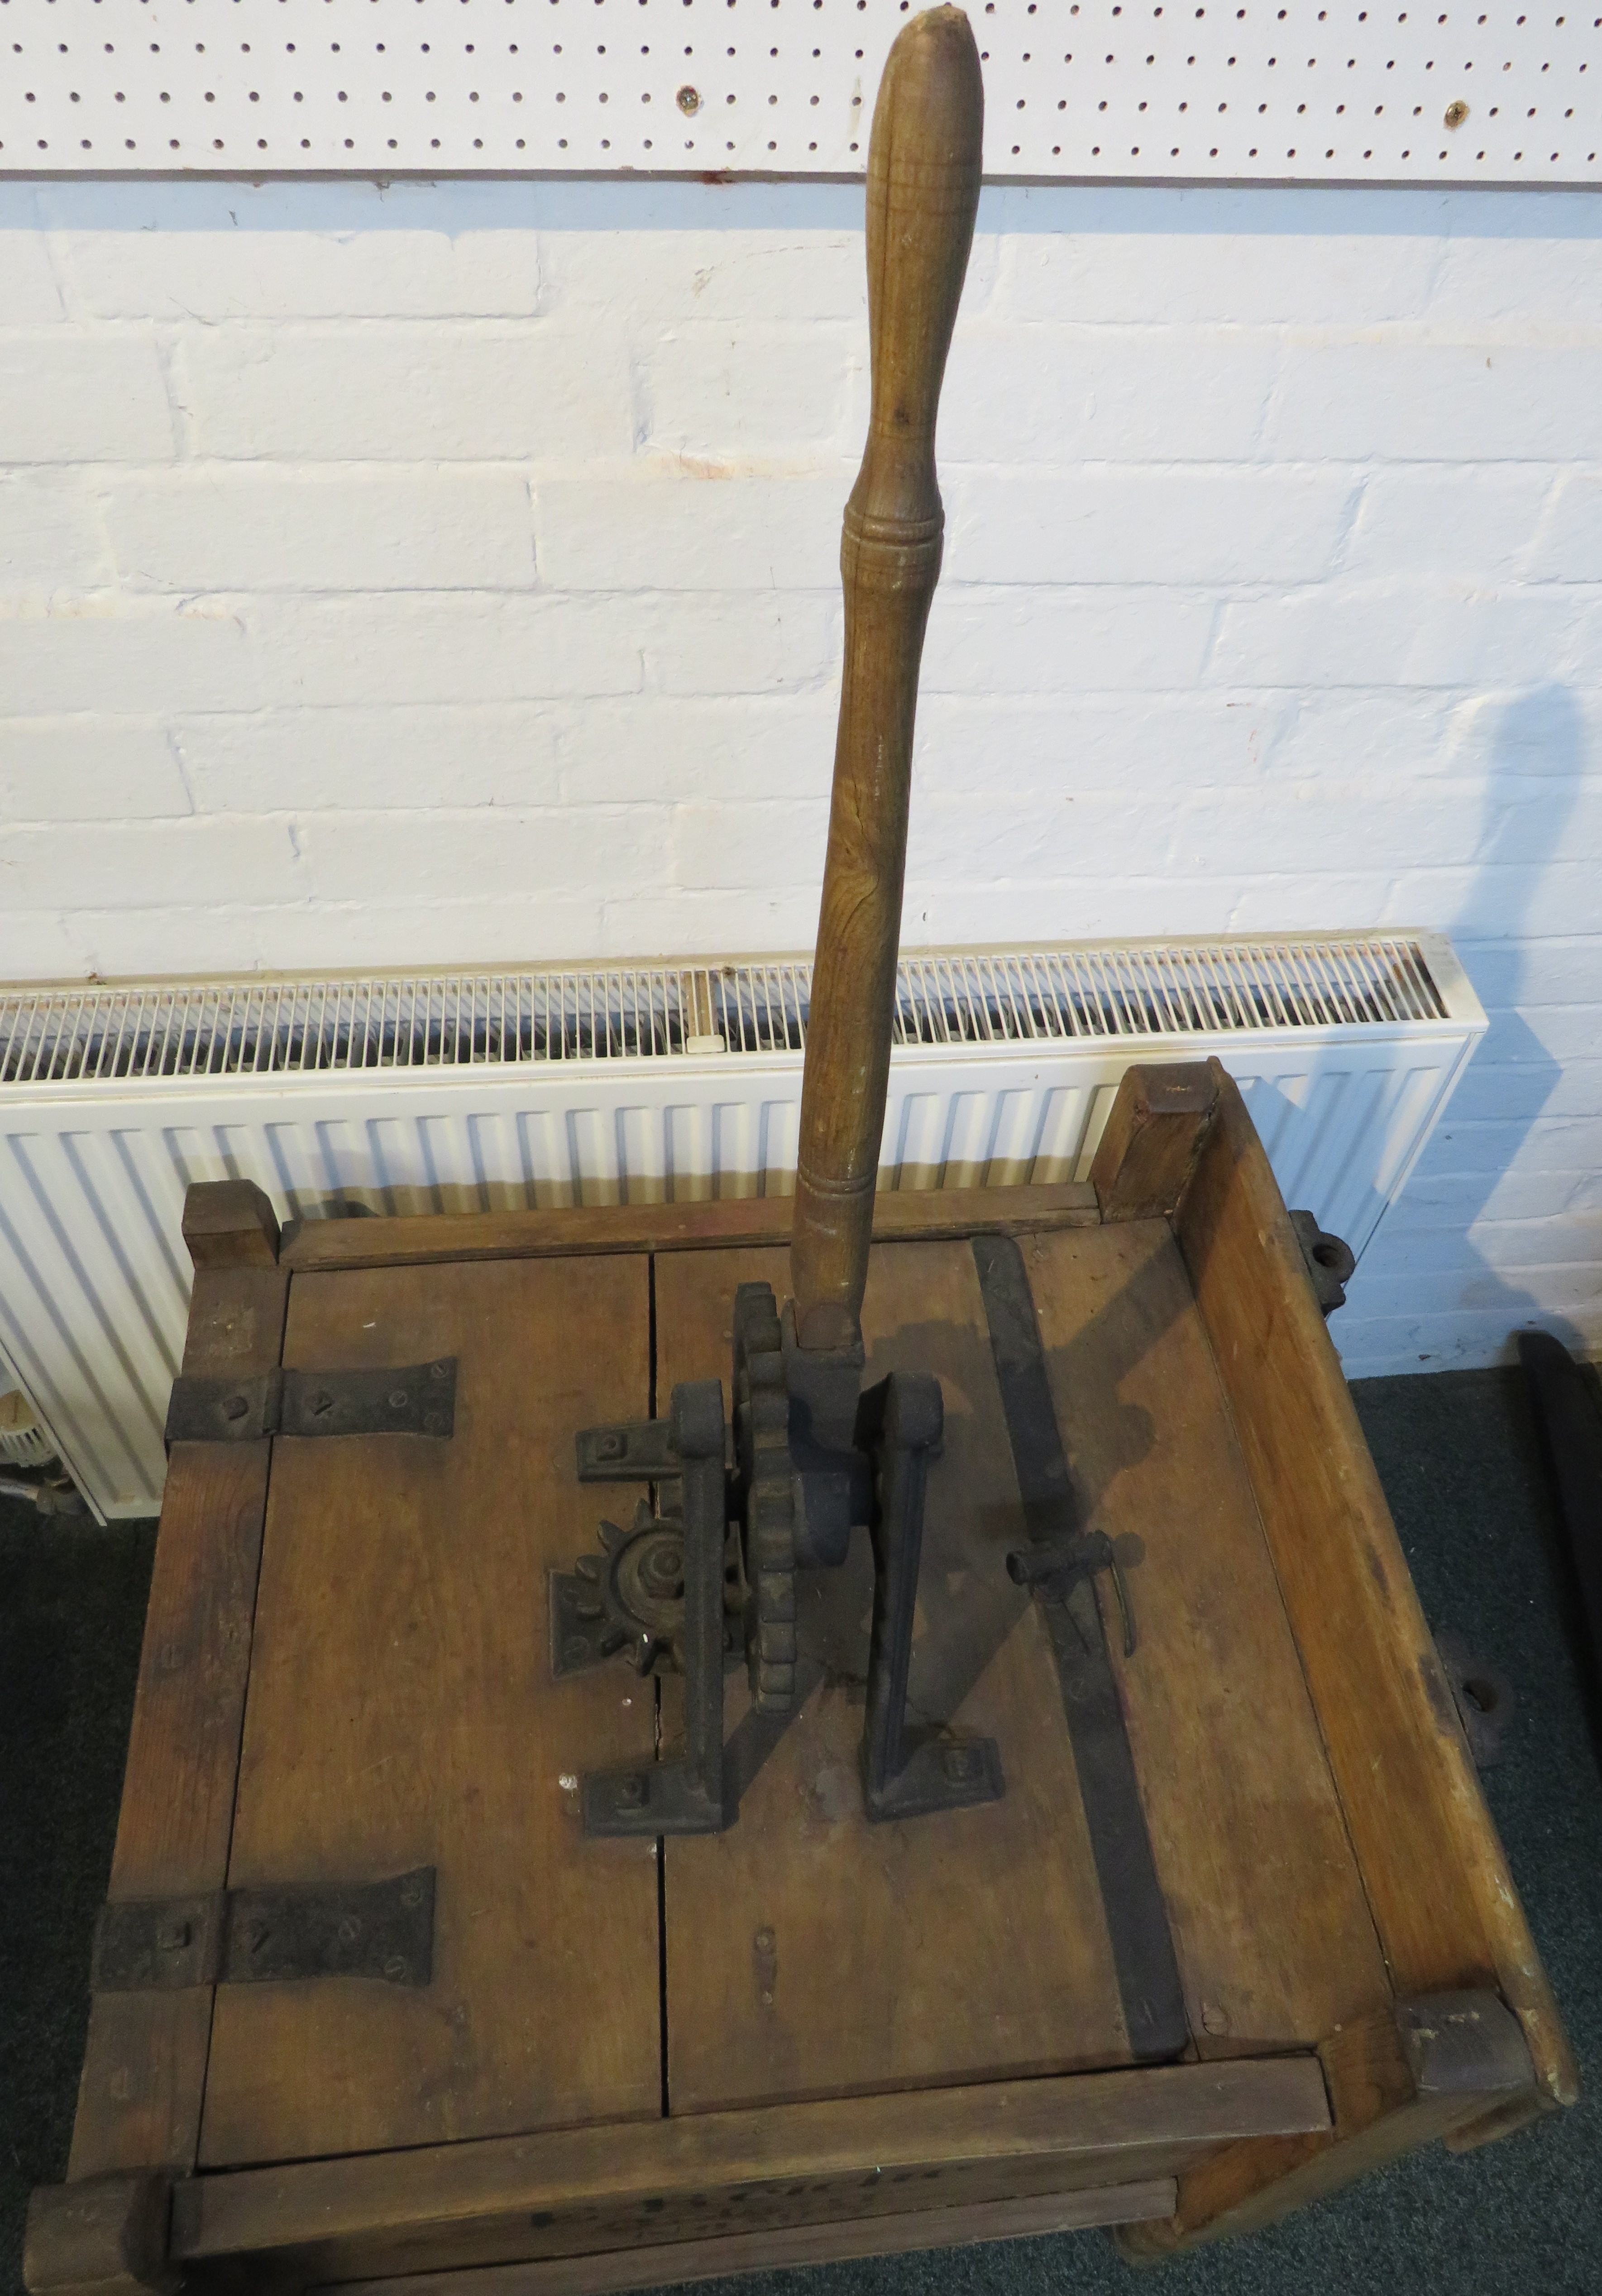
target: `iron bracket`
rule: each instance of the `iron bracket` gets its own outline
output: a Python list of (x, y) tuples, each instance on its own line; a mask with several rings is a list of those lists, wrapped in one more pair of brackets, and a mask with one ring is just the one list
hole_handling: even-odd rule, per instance
[(1355, 1271), (1355, 1256), (1345, 1240), (1320, 1227), (1315, 1216), (1307, 1210), (1291, 1210), (1288, 1216), (1298, 1240), (1320, 1309), (1326, 1319), (1346, 1302), (1345, 1286)]
[(250, 1442), (269, 1438), (404, 1434), (448, 1440), (454, 1433), (457, 1360), (454, 1357), (414, 1365), (314, 1372), (277, 1368), (242, 1381), (183, 1375), (173, 1383), (165, 1431), (165, 1442)]
[(102, 1907), (94, 1932), (91, 1986), (95, 1993), (176, 1989), (189, 1987), (347, 1976), (421, 1988), (431, 1981), (436, 1869), (427, 1866), (378, 1882), (293, 1889), (238, 1889), (158, 1900), (113, 1901)]

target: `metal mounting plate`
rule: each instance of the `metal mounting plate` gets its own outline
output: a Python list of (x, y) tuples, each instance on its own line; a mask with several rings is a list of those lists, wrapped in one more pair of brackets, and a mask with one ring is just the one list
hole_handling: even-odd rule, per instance
[(185, 1376), (174, 1382), (166, 1424), (166, 1442), (249, 1442), (275, 1435), (298, 1438), (406, 1433), (445, 1440), (454, 1434), (457, 1359), (450, 1357), (422, 1365), (316, 1372), (277, 1369), (243, 1382)]
[(348, 1976), (414, 1987), (431, 1981), (435, 1871), (430, 1866), (376, 1882), (302, 1889), (235, 1890), (185, 1898), (108, 1903), (101, 1911), (94, 1936), (91, 1983), (93, 1991), (168, 1990), (193, 1986)]

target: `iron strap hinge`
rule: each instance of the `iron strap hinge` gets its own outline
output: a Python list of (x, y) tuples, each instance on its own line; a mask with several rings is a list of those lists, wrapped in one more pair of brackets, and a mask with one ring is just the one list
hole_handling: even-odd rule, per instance
[(188, 1987), (345, 1976), (420, 1988), (431, 1982), (436, 1869), (427, 1866), (380, 1882), (323, 1887), (230, 1890), (183, 1898), (107, 1903), (100, 1911), (94, 1939), (91, 1986), (96, 1993), (174, 1989)]
[(168, 1447), (176, 1442), (249, 1442), (275, 1436), (298, 1437), (405, 1434), (447, 1440), (454, 1433), (457, 1358), (450, 1357), (414, 1365), (317, 1372), (275, 1368), (242, 1381), (182, 1375), (173, 1385), (165, 1431)]

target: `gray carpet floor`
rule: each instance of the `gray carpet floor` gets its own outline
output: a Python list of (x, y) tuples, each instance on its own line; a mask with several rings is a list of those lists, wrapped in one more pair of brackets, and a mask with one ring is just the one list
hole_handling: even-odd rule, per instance
[[(1524, 2296), (1602, 2287), (1602, 1784), (1597, 1711), (1585, 1689), (1572, 1626), (1576, 1609), (1519, 1373), (1490, 1371), (1360, 1383), (1355, 1399), (1432, 1627), (1455, 1628), (1513, 1684), (1517, 1702), (1501, 1765), (1486, 1774), (1487, 1793), (1582, 2069), (1586, 2091), (1577, 2109), (1461, 2159), (1427, 2151), (1271, 2230), (1163, 2266), (1150, 2284), (1177, 2296), (1254, 2296), (1254, 2292), (1372, 2292), (1380, 2296)], [(153, 1526), (51, 1526), (20, 1506), (0, 1503), (0, 2287), (19, 2290), (21, 2225), (29, 2190), (63, 2173), (86, 2024), (88, 1939), (106, 1883), (153, 1541)], [(1129, 2291), (1140, 2284), (1099, 2234), (1089, 2233), (715, 2284), (732, 2296), (1049, 2296), (1049, 2291)]]

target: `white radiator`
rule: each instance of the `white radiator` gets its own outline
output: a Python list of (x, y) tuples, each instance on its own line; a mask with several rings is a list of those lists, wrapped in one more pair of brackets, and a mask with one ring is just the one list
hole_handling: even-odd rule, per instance
[[(248, 1177), (269, 1192), (281, 1218), (328, 1216), (356, 1204), (391, 1214), (791, 1192), (810, 975), (805, 961), (745, 961), (568, 971), (20, 988), (0, 993), (0, 1350), (98, 1516), (145, 1514), (159, 1503), (166, 1399), (183, 1350), (190, 1275), (179, 1217), (191, 1180)], [(1285, 1194), (1362, 1251), (1429, 1134), (1486, 1021), (1448, 941), (1412, 933), (904, 956), (879, 1185), (925, 1188), (1083, 1177), (1121, 1075), (1131, 1060), (1218, 1054), (1242, 1085)]]

